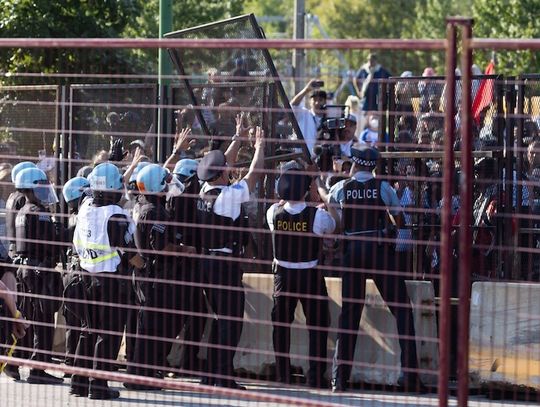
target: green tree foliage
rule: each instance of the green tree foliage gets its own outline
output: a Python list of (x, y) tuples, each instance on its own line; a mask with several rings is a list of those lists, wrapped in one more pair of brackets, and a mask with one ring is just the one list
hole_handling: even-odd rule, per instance
[[(158, 38), (159, 2), (155, 0), (148, 1), (140, 0), (4, 0), (0, 9), (0, 36), (6, 38), (108, 38), (135, 37)], [(90, 50), (56, 49), (0, 49), (0, 71), (14, 74), (7, 80), (11, 83), (29, 83), (33, 81), (43, 83), (43, 78), (35, 79), (17, 76), (18, 73), (72, 73), (93, 74), (98, 73), (117, 74), (134, 74), (155, 73), (157, 68), (157, 50), (131, 50), (109, 49)], [(242, 14), (244, 0), (183, 0), (173, 2), (173, 29), (178, 30)], [(78, 78), (78, 82), (92, 79)], [(102, 83), (105, 78), (98, 78)]]
[[(503, 1), (481, 0), (475, 0), (472, 8), (475, 21), (473, 33), (475, 37), (507, 38), (524, 39), (540, 38), (540, 25), (538, 21), (538, 12), (540, 8), (540, 0), (509, 0)], [(497, 61), (496, 72), (508, 75), (516, 75), (522, 73), (540, 72), (540, 60), (537, 52), (525, 51), (502, 51), (497, 53)], [(485, 66), (490, 58), (490, 53), (475, 53), (475, 62), (480, 66)]]
[[(4, 0), (0, 9), (0, 36), (7, 38), (91, 38), (120, 37), (128, 24), (139, 14), (140, 8), (139, 0), (88, 0), (84, 1), (68, 0), (61, 1), (39, 0)], [(42, 72), (47, 73), (132, 73), (138, 70), (137, 60), (131, 51), (115, 50), (31, 49), (0, 49), (0, 70), (14, 74)], [(31, 82), (30, 78), (11, 77), (12, 82)]]

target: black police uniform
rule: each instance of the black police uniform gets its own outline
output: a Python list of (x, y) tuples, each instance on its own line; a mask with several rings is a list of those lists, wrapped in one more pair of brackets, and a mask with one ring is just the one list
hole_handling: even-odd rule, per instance
[(235, 219), (214, 213), (214, 205), (221, 192), (220, 187), (212, 187), (201, 194), (197, 204), (198, 214), (197, 219), (201, 228), (201, 246), (205, 255), (201, 262), (201, 270), (207, 298), (218, 319), (214, 325), (215, 331), (210, 340), (207, 358), (209, 378), (209, 385), (213, 382), (219, 386), (230, 387), (237, 387), (236, 383), (230, 379), (234, 374), (233, 359), (242, 331), (245, 298), (242, 282), (242, 272), (238, 264), (234, 259), (239, 254), (242, 237), (241, 229), (243, 216)]
[[(323, 385), (326, 366), (328, 328), (330, 324), (330, 316), (328, 294), (322, 271), (316, 268), (295, 268), (300, 263), (314, 263), (318, 261), (322, 247), (322, 239), (314, 235), (313, 229), (317, 208), (308, 206), (298, 214), (291, 214), (281, 205), (275, 209), (273, 219), (273, 242), (274, 258), (278, 260), (274, 264), (274, 305), (272, 310), (273, 332), (273, 341), (276, 363), (276, 380), (286, 383), (290, 382), (291, 376), (289, 350), (290, 352), (290, 325), (293, 321), (297, 302), (301, 302), (306, 318), (306, 324), (309, 329), (309, 371), (307, 377), (308, 385), (319, 387)], [(277, 262), (285, 262), (289, 267), (283, 267)]]
[[(186, 256), (178, 259), (176, 280), (179, 284), (179, 295), (183, 298), (189, 298), (189, 302), (184, 302), (188, 312), (185, 316), (184, 337), (184, 353), (183, 368), (187, 371), (201, 370), (200, 362), (197, 356), (199, 352), (198, 343), (202, 341), (207, 318), (202, 316), (209, 313), (201, 284), (199, 259), (192, 256)], [(197, 202), (200, 189), (199, 180), (195, 174), (184, 182), (185, 190), (180, 196), (174, 197), (167, 202), (167, 206), (175, 226), (177, 237), (181, 243), (187, 246), (195, 247), (197, 253), (201, 253), (200, 236), (200, 229), (194, 225), (197, 215)]]
[[(82, 281), (78, 256), (73, 247), (69, 247), (66, 251), (67, 269), (63, 279), (64, 285), (64, 295), (63, 314), (66, 321), (66, 364), (72, 367), (82, 325), (84, 307), (75, 301), (69, 301), (70, 298), (79, 299), (80, 295), (79, 289), (82, 287)], [(77, 217), (77, 213), (71, 213), (68, 219), (68, 224), (66, 229), (67, 241), (73, 241), (73, 236), (76, 225)]]
[[(145, 268), (137, 272), (146, 278), (160, 280), (156, 281), (139, 282), (138, 293), (143, 307), (139, 312), (137, 327), (137, 335), (134, 354), (134, 362), (145, 367), (129, 366), (128, 371), (134, 374), (157, 377), (160, 370), (167, 366), (166, 357), (176, 336), (180, 332), (185, 316), (180, 312), (187, 307), (183, 303), (189, 303), (189, 298), (181, 295), (182, 291), (176, 281), (178, 277), (178, 267), (176, 263), (182, 259), (172, 255), (163, 254), (163, 250), (172, 250), (166, 245), (177, 244), (175, 227), (171, 225), (171, 218), (169, 212), (165, 209), (163, 198), (156, 196), (146, 196), (144, 201), (140, 199), (133, 209), (133, 217), (136, 225), (135, 242), (139, 254), (145, 261)], [(159, 309), (159, 311), (145, 309), (147, 308)], [(162, 339), (151, 339), (147, 337), (153, 337)]]
[(353, 177), (343, 183), (343, 221), (344, 233), (347, 237), (345, 242), (344, 271), (342, 277), (342, 294), (343, 302), (333, 368), (334, 387), (343, 390), (350, 375), (356, 344), (358, 330), (365, 297), (365, 283), (367, 278), (373, 278), (382, 295), (396, 319), (401, 350), (401, 363), (404, 370), (404, 382), (413, 385), (412, 378), (417, 382), (417, 359), (413, 318), (405, 282), (409, 275), (390, 275), (378, 272), (370, 273), (363, 270), (395, 270), (395, 247), (391, 244), (378, 242), (377, 238), (381, 235), (386, 222), (386, 210), (387, 204), (383, 201), (381, 191), (382, 183), (372, 177), (362, 182)]
[[(57, 229), (47, 209), (43, 206), (27, 202), (18, 213), (16, 219), (16, 255), (20, 258), (21, 264), (17, 272), (18, 279), (21, 283), (23, 302), (22, 312), (33, 324), (33, 353), (30, 359), (45, 362), (50, 362), (54, 333), (54, 313), (60, 308), (62, 292), (62, 282), (60, 274), (50, 270), (55, 268), (57, 260), (63, 247), (58, 236)], [(55, 300), (34, 297), (36, 295), (54, 296), (59, 299)]]

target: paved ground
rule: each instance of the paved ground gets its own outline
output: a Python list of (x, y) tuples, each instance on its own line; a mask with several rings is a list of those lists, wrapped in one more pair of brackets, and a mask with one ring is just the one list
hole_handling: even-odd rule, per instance
[[(68, 394), (69, 381), (59, 386), (30, 385), (24, 381), (15, 382), (5, 376), (0, 376), (0, 407), (83, 407), (87, 406), (98, 407), (112, 406), (116, 407), (171, 406), (219, 406), (223, 407), (260, 406), (286, 406), (292, 403), (264, 402), (229, 396), (208, 394), (192, 391), (169, 390), (156, 392), (138, 392), (124, 390), (120, 383), (112, 383), (112, 386), (121, 390), (121, 398), (114, 401), (97, 401), (70, 396)], [(246, 382), (242, 382), (247, 386), (250, 393), (305, 399), (309, 403), (325, 403), (350, 406), (391, 407), (414, 406), (437, 406), (437, 395), (417, 396), (376, 392), (352, 392), (339, 395), (335, 395), (327, 391), (315, 391), (304, 387), (296, 388), (285, 388)], [(530, 403), (510, 402), (494, 402), (482, 397), (471, 397), (469, 406), (491, 406), (489, 407), (531, 405)], [(191, 379), (173, 379), (183, 383), (195, 383)], [(452, 398), (450, 406), (458, 405)], [(23, 380), (27, 374), (27, 370), (23, 370)]]

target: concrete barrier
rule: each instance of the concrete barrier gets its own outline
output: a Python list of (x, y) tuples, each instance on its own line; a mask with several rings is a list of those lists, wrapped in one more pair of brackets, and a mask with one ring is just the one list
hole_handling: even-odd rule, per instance
[[(351, 382), (368, 382), (380, 384), (396, 384), (400, 374), (400, 351), (395, 320), (373, 281), (368, 279), (366, 287), (366, 304), (363, 310), (354, 361), (360, 365), (353, 368), (351, 375)], [(272, 339), (271, 311), (273, 304), (273, 275), (252, 273), (245, 273), (243, 279), (246, 294), (244, 323), (238, 351), (234, 360), (235, 368), (249, 374), (267, 375), (274, 362)], [(438, 345), (432, 338), (437, 338), (437, 328), (432, 283), (423, 281), (408, 281), (407, 287), (413, 305), (414, 321), (418, 339), (417, 344), (419, 362), (421, 368), (435, 373), (422, 375), (423, 382), (432, 384), (436, 383), (436, 372), (438, 365)], [(291, 363), (306, 372), (308, 368), (308, 333), (305, 327), (305, 318), (300, 303), (296, 310), (291, 330)], [(334, 352), (341, 306), (341, 278), (325, 278), (330, 299), (331, 324), (328, 342), (328, 358), (332, 358)], [(180, 365), (183, 352), (182, 344), (174, 344), (168, 358), (170, 364), (174, 366)], [(63, 351), (65, 332), (60, 326), (56, 331), (55, 340), (55, 350), (59, 352)], [(206, 358), (206, 349), (203, 345), (199, 354), (200, 359)], [(61, 314), (57, 319), (57, 325), (64, 325)], [(208, 322), (205, 338), (209, 336), (210, 325)], [(330, 377), (331, 361), (326, 376)], [(124, 357), (122, 349), (120, 358)]]
[(473, 284), (471, 295), (470, 348), (469, 368), (472, 382), (478, 384), (505, 384), (526, 386), (540, 390), (540, 284), (478, 282)]

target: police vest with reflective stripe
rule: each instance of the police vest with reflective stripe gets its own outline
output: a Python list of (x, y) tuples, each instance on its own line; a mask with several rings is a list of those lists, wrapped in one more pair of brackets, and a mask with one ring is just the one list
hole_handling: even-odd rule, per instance
[(380, 222), (381, 214), (385, 209), (384, 203), (380, 196), (380, 184), (375, 178), (362, 182), (352, 178), (345, 182), (343, 188), (343, 217), (344, 231), (346, 235), (350, 235), (368, 232), (374, 232), (381, 229)]
[(313, 227), (316, 214), (317, 208), (308, 206), (297, 214), (291, 214), (285, 210), (284, 206), (278, 206), (275, 211), (273, 217), (274, 233), (272, 233), (274, 253), (274, 257), (278, 260), (294, 263), (308, 262), (318, 260), (321, 246), (321, 239), (313, 235)]
[(123, 215), (128, 216), (126, 212), (118, 205), (112, 205), (97, 207), (91, 205), (91, 200), (87, 200), (81, 205), (77, 218), (77, 223), (74, 234), (73, 243), (79, 256), (80, 266), (83, 270), (96, 273), (105, 272), (115, 272), (121, 261), (120, 256), (116, 248), (111, 247), (107, 230), (108, 222), (112, 215)]

